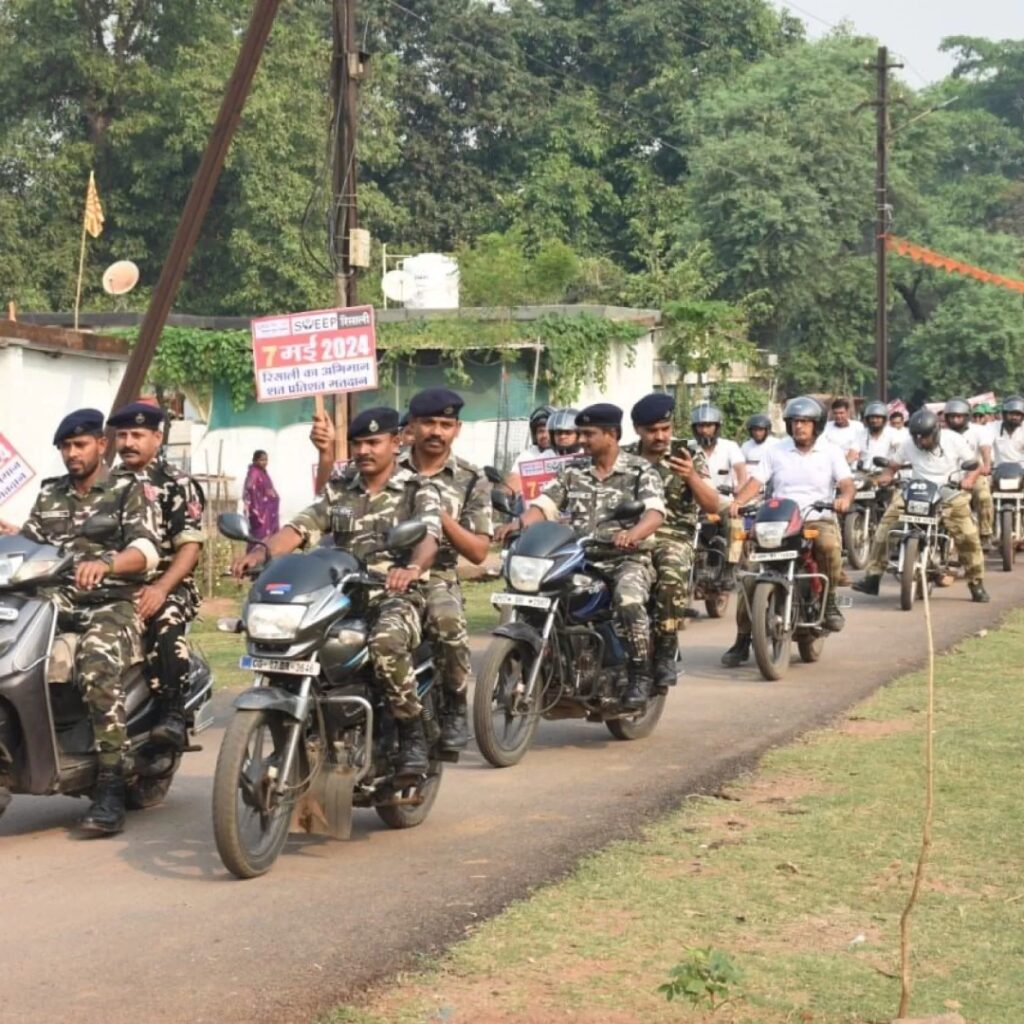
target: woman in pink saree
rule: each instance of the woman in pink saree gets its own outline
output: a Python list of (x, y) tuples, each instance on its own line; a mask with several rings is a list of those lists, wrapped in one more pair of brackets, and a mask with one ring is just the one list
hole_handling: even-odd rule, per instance
[(243, 502), (252, 538), (263, 540), (279, 530), (279, 496), (267, 471), (268, 457), (266, 451), (256, 449), (246, 476), (243, 493)]

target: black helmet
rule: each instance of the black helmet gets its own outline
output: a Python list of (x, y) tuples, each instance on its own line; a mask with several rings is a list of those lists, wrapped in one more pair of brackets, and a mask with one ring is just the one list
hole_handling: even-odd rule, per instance
[(887, 420), (889, 414), (888, 409), (885, 403), (877, 400), (868, 403), (864, 408), (861, 419), (866, 420), (873, 417), (880, 417)]
[(1007, 396), (1002, 403), (1002, 413), (1013, 412), (1024, 414), (1024, 398), (1018, 395)]
[(787, 432), (792, 437), (792, 421), (796, 419), (804, 419), (814, 421), (816, 437), (824, 430), (827, 418), (826, 410), (817, 400), (809, 396), (799, 396), (789, 401), (785, 407), (783, 417)]
[(920, 408), (911, 415), (908, 425), (909, 433), (913, 439), (937, 439), (939, 434), (940, 426), (937, 415), (927, 408)]
[(946, 401), (943, 412), (947, 417), (951, 415), (962, 415), (968, 418), (971, 414), (971, 408), (969, 402), (965, 399), (958, 397), (954, 397)]
[(537, 431), (539, 427), (544, 426), (557, 409), (550, 405), (542, 405), (531, 412), (528, 420), (531, 439), (535, 445), (537, 441)]
[(768, 415), (761, 413), (751, 415), (747, 420), (746, 425), (748, 432), (755, 429), (760, 429), (771, 430), (771, 420)]

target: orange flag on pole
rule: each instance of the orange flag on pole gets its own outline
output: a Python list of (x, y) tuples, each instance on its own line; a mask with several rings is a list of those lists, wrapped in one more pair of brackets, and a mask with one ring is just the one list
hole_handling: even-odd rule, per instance
[(86, 196), (84, 222), (85, 231), (93, 238), (98, 238), (103, 230), (105, 218), (95, 182), (94, 172), (91, 171)]

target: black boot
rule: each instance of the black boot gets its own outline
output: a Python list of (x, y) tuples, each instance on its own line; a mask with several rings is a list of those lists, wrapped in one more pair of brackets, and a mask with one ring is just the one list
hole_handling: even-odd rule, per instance
[(862, 580), (853, 583), (852, 590), (872, 596), (878, 596), (881, 577), (880, 575), (869, 574), (864, 576)]
[(429, 770), (429, 758), (422, 717), (411, 719), (397, 719), (396, 722), (399, 738), (398, 762), (395, 771), (395, 775), (423, 775)]
[(976, 603), (989, 603), (990, 597), (984, 586), (982, 580), (969, 582), (968, 585), (972, 601)]
[(830, 594), (826, 601), (822, 625), (827, 630), (831, 632), (838, 632), (842, 630), (845, 625), (845, 619), (840, 610), (834, 596)]
[(629, 685), (621, 700), (622, 706), (627, 709), (642, 709), (646, 704), (653, 687), (653, 681), (649, 663), (646, 659), (641, 661), (630, 661), (628, 671)]
[(728, 668), (737, 667), (747, 662), (750, 656), (751, 634), (747, 633), (738, 633), (734, 645), (721, 656), (721, 663)]
[(180, 697), (174, 698), (166, 694), (162, 699), (163, 714), (161, 719), (151, 731), (150, 738), (154, 742), (171, 746), (177, 750), (183, 749), (188, 743), (187, 725)]
[(667, 687), (674, 686), (677, 680), (677, 669), (676, 658), (678, 650), (678, 641), (676, 633), (660, 636), (655, 640), (654, 659), (654, 681), (657, 692), (662, 693), (667, 692)]
[(80, 828), (91, 837), (116, 834), (123, 830), (125, 821), (125, 786), (123, 765), (101, 765), (93, 792), (93, 801), (87, 813), (80, 823)]
[(445, 719), (441, 733), (441, 747), (450, 750), (462, 750), (468, 743), (467, 706), (467, 699), (465, 693), (449, 694), (450, 705), (445, 715)]

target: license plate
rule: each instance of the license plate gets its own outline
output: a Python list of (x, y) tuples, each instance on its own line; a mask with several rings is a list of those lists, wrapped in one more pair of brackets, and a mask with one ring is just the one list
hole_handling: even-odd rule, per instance
[(1019, 483), (1017, 480), (1003, 479), (998, 480), (998, 490), (1005, 491), (1015, 491), (1019, 490)]
[(551, 600), (547, 597), (526, 595), (504, 592), (506, 593), (496, 593), (491, 596), (491, 603), (495, 606), (518, 606), (545, 609), (550, 607)]
[(320, 667), (317, 661), (292, 660), (258, 657), (243, 655), (239, 662), (239, 667), (247, 671), (287, 674), (303, 676), (315, 676), (319, 674)]
[(797, 552), (792, 550), (786, 550), (775, 552), (771, 551), (757, 552), (751, 553), (750, 560), (754, 562), (760, 562), (776, 560), (791, 560), (797, 558)]
[(938, 521), (937, 518), (925, 516), (907, 515), (903, 515), (899, 518), (901, 522), (923, 525), (937, 525)]
[(873, 499), (877, 496), (876, 490), (863, 490), (856, 492), (855, 497), (857, 501)]

